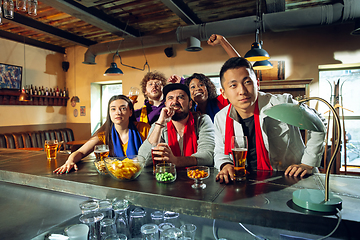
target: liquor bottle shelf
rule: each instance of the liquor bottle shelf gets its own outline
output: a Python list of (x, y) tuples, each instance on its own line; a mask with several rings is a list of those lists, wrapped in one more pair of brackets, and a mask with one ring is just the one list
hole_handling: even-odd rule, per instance
[(67, 102), (69, 98), (69, 97), (47, 96), (31, 95), (32, 101), (21, 102), (19, 99), (20, 91), (6, 90), (0, 90), (0, 105), (23, 105), (44, 106), (67, 106)]

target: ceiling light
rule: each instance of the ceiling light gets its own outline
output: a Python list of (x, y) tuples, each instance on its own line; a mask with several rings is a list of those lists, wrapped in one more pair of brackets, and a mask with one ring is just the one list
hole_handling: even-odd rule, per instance
[(265, 114), (273, 118), (300, 128), (320, 132), (326, 132), (326, 129), (322, 121), (317, 114), (301, 104), (310, 100), (316, 100), (324, 102), (330, 109), (334, 117), (335, 122), (334, 126), (337, 133), (337, 137), (335, 141), (336, 145), (326, 170), (325, 181), (325, 190), (313, 189), (302, 189), (294, 191), (292, 199), (294, 204), (304, 209), (326, 213), (336, 212), (337, 209), (341, 210), (342, 206), (342, 199), (329, 192), (330, 190), (329, 183), (330, 171), (340, 147), (341, 137), (341, 129), (339, 117), (332, 105), (322, 98), (315, 97), (311, 97), (299, 101), (299, 104), (294, 104), (288, 103), (276, 105), (264, 111)]
[(190, 36), (187, 40), (187, 48), (185, 50), (190, 52), (194, 52), (201, 51), (202, 49), (200, 40), (197, 39), (197, 38)]
[(112, 62), (109, 68), (105, 71), (104, 76), (115, 76), (123, 74), (123, 71), (116, 66), (118, 65), (114, 62)]
[(268, 70), (273, 68), (273, 66), (270, 61), (266, 60), (262, 60), (264, 61), (258, 61), (254, 63), (253, 68), (255, 70)]
[(255, 41), (251, 46), (251, 50), (250, 50), (245, 54), (244, 58), (251, 62), (256, 61), (261, 61), (270, 59), (270, 57), (268, 53), (263, 49), (262, 48), (261, 43), (259, 43), (258, 39), (259, 29), (257, 29), (256, 32)]

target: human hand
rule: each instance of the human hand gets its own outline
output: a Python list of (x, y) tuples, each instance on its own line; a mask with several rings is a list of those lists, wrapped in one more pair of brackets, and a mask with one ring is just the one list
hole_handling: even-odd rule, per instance
[[(129, 95), (126, 95), (130, 100), (131, 101), (133, 105), (137, 103), (138, 101), (137, 102), (137, 97), (135, 98)], [(135, 100), (134, 101), (134, 99), (135, 99)]]
[(208, 44), (212, 46), (215, 46), (221, 43), (221, 41), (223, 38), (223, 36), (216, 34), (212, 34), (208, 40), (207, 41)]
[(181, 77), (175, 74), (174, 74), (168, 78), (167, 82), (176, 83), (180, 83), (181, 79)]
[(292, 164), (294, 165), (290, 165), (286, 170), (284, 174), (288, 176), (292, 176), (297, 177), (300, 173), (300, 177), (304, 177), (307, 174), (311, 174), (313, 169), (314, 168), (310, 166), (305, 164)]
[(157, 122), (163, 125), (170, 121), (172, 116), (175, 114), (175, 109), (172, 107), (165, 107), (161, 109), (160, 115), (157, 121)]
[(233, 164), (229, 163), (227, 163), (217, 175), (216, 177), (216, 181), (220, 181), (220, 183), (221, 183), (225, 182), (227, 184), (231, 181), (235, 180), (234, 179), (234, 168)]
[(160, 143), (155, 147), (153, 148), (154, 160), (155, 161), (161, 161), (174, 163), (175, 165), (177, 164), (176, 159), (176, 158), (173, 154), (171, 149), (167, 143)]
[(72, 168), (74, 168), (75, 171), (79, 170), (78, 169), (77, 165), (72, 161), (67, 160), (63, 165), (53, 171), (53, 173), (59, 174), (68, 173), (69, 173)]

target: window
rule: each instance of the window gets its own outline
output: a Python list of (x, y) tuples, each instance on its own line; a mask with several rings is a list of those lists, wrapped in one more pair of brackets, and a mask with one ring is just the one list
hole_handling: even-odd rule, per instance
[[(330, 68), (326, 69), (326, 65), (324, 68), (320, 67), (319, 78), (319, 96), (326, 100), (338, 109), (343, 132), (344, 130), (346, 134), (346, 159), (345, 156), (345, 151), (344, 144), (342, 144), (341, 151), (342, 167), (346, 161), (347, 165), (359, 167), (360, 165), (360, 104), (359, 106), (360, 98), (359, 90), (360, 88), (360, 67), (344, 68)], [(328, 107), (324, 104), (319, 104), (319, 112), (324, 113), (328, 111)], [(329, 129), (329, 140), (332, 135), (332, 120), (331, 118)], [(344, 133), (341, 134), (342, 139), (342, 143), (344, 143)], [(328, 112), (323, 116), (328, 119)], [(330, 139), (327, 145), (331, 145)]]
[(112, 96), (122, 94), (122, 85), (121, 81), (116, 81), (115, 83), (113, 82), (106, 84), (102, 83), (92, 83), (91, 86), (91, 134), (94, 134), (99, 128), (106, 120), (107, 115), (108, 101)]

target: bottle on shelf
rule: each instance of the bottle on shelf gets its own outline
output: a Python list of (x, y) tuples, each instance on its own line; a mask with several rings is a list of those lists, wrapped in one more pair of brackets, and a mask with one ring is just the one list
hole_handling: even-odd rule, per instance
[(33, 95), (33, 85), (31, 83), (30, 90), (29, 91), (30, 95)]
[(45, 95), (45, 91), (43, 86), (42, 85), (41, 94), (41, 95)]
[(38, 95), (37, 88), (35, 85), (33, 93), (34, 95)]
[(49, 92), (48, 87), (46, 87), (45, 94), (47, 96), (49, 96)]
[(49, 95), (49, 96), (53, 96), (53, 92), (52, 88), (50, 88)]
[(28, 85), (26, 85), (25, 88), (25, 93), (28, 94), (29, 94)]
[(56, 90), (56, 96), (59, 97), (59, 89), (57, 85)]

